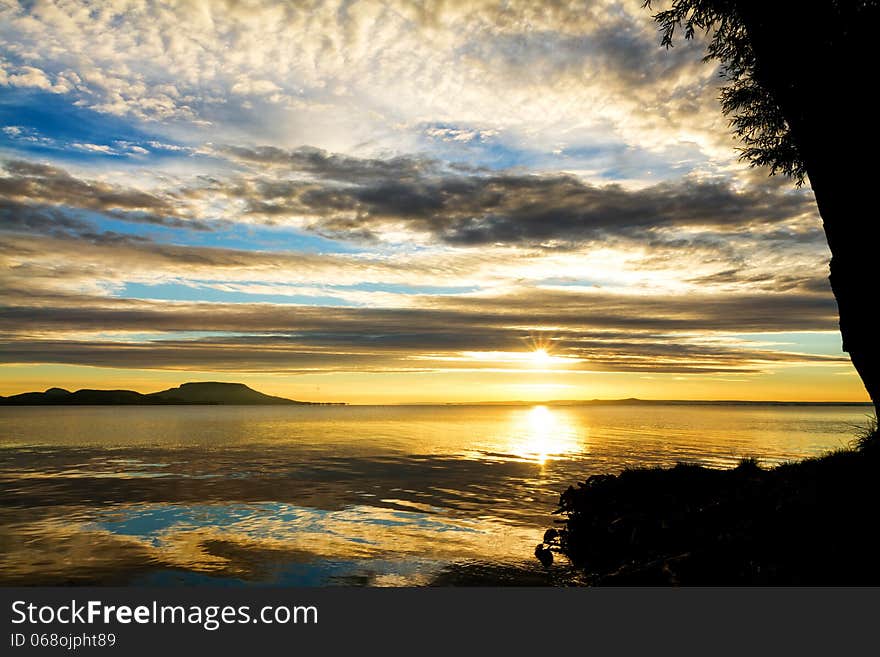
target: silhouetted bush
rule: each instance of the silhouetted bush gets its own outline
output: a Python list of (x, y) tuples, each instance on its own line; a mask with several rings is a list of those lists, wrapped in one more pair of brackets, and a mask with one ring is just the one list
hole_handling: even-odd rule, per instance
[(730, 585), (742, 584), (849, 585), (880, 584), (879, 541), (874, 523), (880, 499), (880, 481), (877, 477), (880, 455), (875, 427), (871, 438), (860, 437), (857, 448), (764, 470), (755, 459), (743, 459), (736, 468), (722, 471), (684, 463), (668, 469), (627, 469), (617, 475), (595, 475), (563, 492), (559, 500), (560, 529), (547, 532), (541, 549), (564, 553), (591, 584)]

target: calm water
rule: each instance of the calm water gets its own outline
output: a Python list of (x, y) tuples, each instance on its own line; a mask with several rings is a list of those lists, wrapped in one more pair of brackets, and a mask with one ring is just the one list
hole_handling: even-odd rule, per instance
[(536, 566), (530, 552), (556, 516), (551, 515), (561, 490), (584, 477), (635, 465), (668, 465), (684, 461), (731, 468), (741, 456), (755, 456), (768, 465), (846, 446), (866, 420), (869, 407), (586, 406), (582, 407), (187, 407), (0, 407), (0, 584), (48, 584), (71, 583), (136, 584), (416, 585), (465, 581), (476, 573), (503, 578)]

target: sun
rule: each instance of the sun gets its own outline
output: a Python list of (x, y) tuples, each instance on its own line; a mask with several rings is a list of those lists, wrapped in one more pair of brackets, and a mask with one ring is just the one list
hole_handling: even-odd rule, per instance
[(552, 362), (553, 358), (545, 348), (537, 348), (530, 353), (529, 357), (533, 364), (538, 365), (547, 365)]

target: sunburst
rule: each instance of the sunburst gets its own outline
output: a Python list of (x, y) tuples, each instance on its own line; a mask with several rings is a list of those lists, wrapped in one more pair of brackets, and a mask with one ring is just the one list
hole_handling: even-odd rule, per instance
[(553, 339), (548, 335), (531, 335), (526, 341), (529, 351), (524, 357), (535, 367), (548, 367), (554, 364), (564, 362), (564, 359), (558, 356), (553, 353)]

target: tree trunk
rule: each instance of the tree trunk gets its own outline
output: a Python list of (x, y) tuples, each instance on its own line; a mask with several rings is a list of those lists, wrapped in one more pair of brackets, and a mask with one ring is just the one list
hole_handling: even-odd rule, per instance
[(880, 157), (880, 134), (875, 115), (876, 103), (873, 92), (875, 80), (877, 8), (868, 4), (823, 2), (813, 5), (790, 1), (742, 0), (736, 4), (755, 57), (755, 76), (774, 96), (791, 130), (807, 170), (832, 256), (829, 280), (838, 305), (843, 350), (848, 352), (880, 418), (880, 334), (875, 325), (880, 293), (880, 227), (875, 162), (868, 164), (866, 159)]
[(877, 328), (878, 310), (878, 266), (880, 262), (880, 243), (874, 206), (876, 199), (868, 198), (873, 188), (858, 180), (841, 181), (839, 176), (831, 176), (828, 181), (821, 173), (814, 175), (811, 171), (810, 178), (832, 255), (829, 280), (838, 305), (843, 348), (848, 353), (874, 405), (875, 412), (880, 418), (880, 332)]

